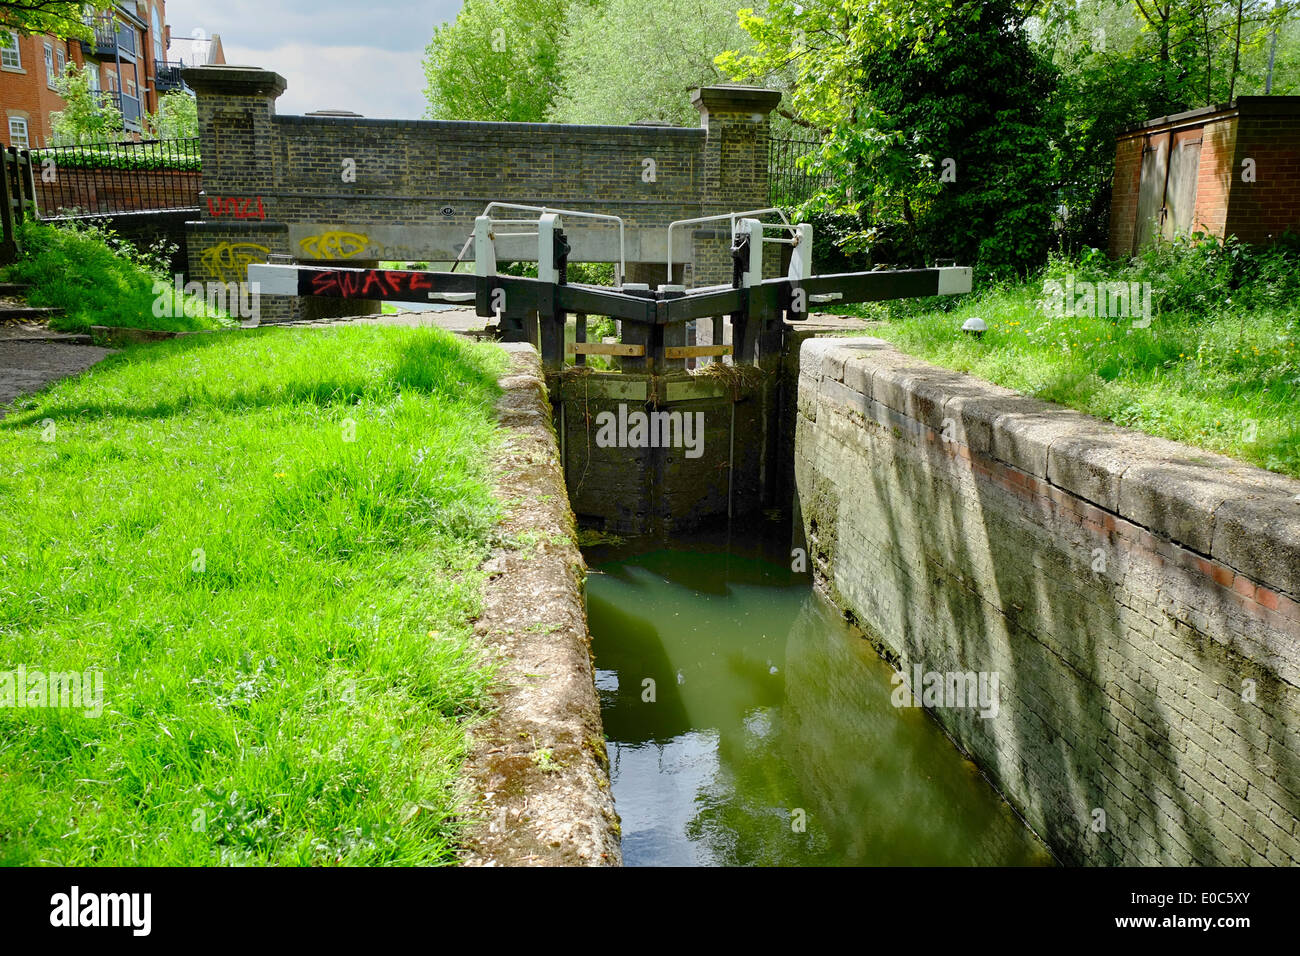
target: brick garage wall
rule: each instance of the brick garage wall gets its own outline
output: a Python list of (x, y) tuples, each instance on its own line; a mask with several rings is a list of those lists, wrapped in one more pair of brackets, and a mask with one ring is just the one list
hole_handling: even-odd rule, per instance
[[(628, 274), (655, 275), (667, 257), (666, 228), (671, 221), (768, 205), (768, 117), (780, 95), (766, 90), (708, 88), (693, 95), (704, 124), (698, 128), (412, 121), (275, 115), (274, 104), (285, 83), (277, 74), (251, 68), (205, 67), (186, 71), (185, 78), (197, 91), (203, 166), (204, 229), (239, 219), (227, 211), (227, 200), (289, 230), (281, 251), (302, 261), (449, 260), (459, 253), (484, 207), (493, 200), (556, 206), (619, 216), (626, 222)], [(690, 263), (682, 279), (690, 285), (730, 281), (730, 260), (711, 233), (698, 237), (682, 228), (673, 259)], [(615, 229), (570, 218), (563, 223), (573, 246), (572, 261), (616, 259)], [(535, 259), (535, 239), (499, 240), (500, 258)], [(647, 159), (654, 162), (653, 182), (644, 175)]]
[[(1288, 231), (1300, 231), (1300, 97), (1242, 96), (1230, 107), (1200, 110), (1167, 119), (1154, 120), (1118, 137), (1110, 220), (1109, 251), (1114, 258), (1132, 255), (1138, 203), (1143, 144), (1152, 136), (1166, 137), (1170, 128), (1177, 132), (1200, 130), (1202, 139), (1192, 228), (1222, 238), (1232, 234), (1249, 243), (1269, 243)], [(1254, 182), (1243, 180), (1243, 160), (1254, 159)]]
[[(1300, 97), (1241, 97), (1238, 101), (1238, 130), (1226, 230), (1250, 243), (1263, 243), (1277, 238), (1288, 230), (1300, 231)], [(1255, 181), (1242, 181), (1242, 164), (1247, 157), (1255, 160)]]
[(1239, 167), (1234, 163), (1238, 128), (1235, 115), (1225, 115), (1205, 123), (1202, 129), (1202, 140), (1198, 174), (1196, 206), (1193, 212), (1193, 228), (1220, 237), (1226, 236), (1228, 205), (1235, 169), (1239, 172)]
[(90, 213), (99, 212), (113, 213), (165, 209), (196, 209), (199, 205), (200, 175), (197, 171), (170, 170), (60, 169), (53, 184), (42, 180), (39, 165), (34, 175), (39, 204), (43, 215), (54, 215), (65, 209)]
[(1111, 205), (1109, 232), (1109, 252), (1112, 257), (1122, 257), (1130, 254), (1133, 246), (1138, 203), (1139, 185), (1144, 137), (1139, 136), (1118, 139)]
[(881, 648), (903, 671), (998, 671), (1001, 712), (987, 720), (964, 708), (936, 708), (931, 712), (1065, 861), (1076, 864), (1297, 864), (1300, 849), (1300, 483), (1213, 455), (1118, 428), (904, 356), (880, 340), (819, 339), (804, 343), (800, 357), (795, 469), (801, 522), (816, 579), (837, 604), (873, 630)]

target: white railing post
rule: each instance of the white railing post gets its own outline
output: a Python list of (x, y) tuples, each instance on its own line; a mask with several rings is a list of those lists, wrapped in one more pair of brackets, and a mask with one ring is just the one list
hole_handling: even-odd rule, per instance
[(740, 220), (737, 226), (737, 234), (748, 236), (749, 242), (749, 259), (747, 267), (742, 274), (742, 287), (748, 288), (762, 281), (763, 226), (759, 220), (746, 218)]
[(559, 272), (556, 266), (554, 256), (554, 239), (555, 233), (562, 225), (560, 217), (553, 213), (543, 213), (538, 220), (538, 279), (557, 284), (559, 280)]
[(798, 223), (794, 229), (794, 240), (788, 273), (788, 277), (792, 280), (801, 280), (813, 275), (812, 261), (813, 229), (810, 223)]
[(475, 218), (474, 235), (475, 275), (482, 276), (491, 276), (496, 275), (496, 255), (494, 241), (492, 233), (492, 219), (488, 216), (484, 215)]

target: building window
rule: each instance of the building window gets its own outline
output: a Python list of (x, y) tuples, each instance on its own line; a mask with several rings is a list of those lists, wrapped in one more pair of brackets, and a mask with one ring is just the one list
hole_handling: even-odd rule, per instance
[(95, 61), (89, 61), (84, 67), (87, 72), (88, 78), (88, 86), (93, 92), (101, 92), (101, 86), (100, 67)]
[(24, 149), (29, 147), (28, 124), (27, 119), (14, 117), (9, 119), (9, 137), (11, 146)]
[(52, 87), (55, 81), (54, 60), (54, 52), (51, 43), (44, 43), (44, 53), (45, 65), (47, 76), (47, 85)]
[(158, 13), (157, 6), (152, 9), (152, 25), (154, 57), (156, 65), (162, 63), (165, 59), (163, 44), (163, 30)]
[(57, 75), (62, 76), (66, 68), (66, 55), (64, 50), (61, 49), (56, 52), (57, 62)]
[(13, 31), (7, 31), (7, 39), (4, 46), (0, 47), (0, 66), (13, 69), (21, 69), (22, 65), (17, 33)]

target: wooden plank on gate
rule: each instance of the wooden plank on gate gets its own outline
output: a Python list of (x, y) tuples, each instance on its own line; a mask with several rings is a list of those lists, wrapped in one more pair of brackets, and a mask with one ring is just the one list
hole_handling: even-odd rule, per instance
[(710, 356), (723, 356), (732, 354), (732, 345), (704, 345), (702, 346), (671, 346), (665, 348), (665, 357), (671, 359)]
[[(0, 147), (0, 264), (7, 264), (16, 260), (18, 252), (11, 187), (10, 166), (16, 162), (16, 150)], [(11, 163), (11, 150), (15, 156)]]
[(566, 350), (568, 354), (583, 355), (638, 356), (644, 356), (646, 352), (645, 345), (640, 345), (617, 343), (583, 343), (575, 342), (569, 343)]

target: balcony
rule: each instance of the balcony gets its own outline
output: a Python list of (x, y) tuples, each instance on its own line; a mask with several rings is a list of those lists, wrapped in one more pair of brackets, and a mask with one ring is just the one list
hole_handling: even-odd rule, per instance
[(121, 22), (113, 14), (101, 14), (87, 19), (87, 24), (93, 27), (94, 36), (93, 41), (81, 41), (83, 55), (105, 58), (114, 58), (120, 55), (132, 60), (136, 55), (138, 50), (136, 28), (129, 23)]
[(155, 88), (160, 93), (164, 93), (178, 91), (184, 89), (184, 83), (180, 73), (184, 65), (180, 62), (156, 61)]
[(111, 106), (121, 113), (125, 130), (137, 132), (142, 132), (142, 113), (141, 102), (139, 98), (117, 91), (102, 91), (98, 93), (101, 106)]

